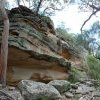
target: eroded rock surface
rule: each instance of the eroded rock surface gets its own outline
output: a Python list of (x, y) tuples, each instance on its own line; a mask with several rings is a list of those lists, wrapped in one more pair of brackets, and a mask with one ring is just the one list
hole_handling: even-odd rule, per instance
[[(8, 11), (8, 14), (10, 22), (10, 27), (9, 46), (8, 65), (8, 70), (7, 79), (9, 84), (12, 85), (16, 85), (20, 80), (25, 79), (29, 79), (37, 81), (48, 82), (51, 80), (58, 79), (67, 79), (69, 70), (70, 70), (71, 65), (69, 61), (66, 59), (69, 59), (70, 58), (72, 54), (71, 51), (73, 51), (67, 43), (56, 36), (56, 35), (52, 20), (48, 17), (37, 15), (33, 14), (35, 13), (23, 6), (21, 6), (17, 8), (13, 8), (12, 10)], [(1, 18), (0, 20), (0, 34), (2, 33), (3, 27), (3, 23)]]

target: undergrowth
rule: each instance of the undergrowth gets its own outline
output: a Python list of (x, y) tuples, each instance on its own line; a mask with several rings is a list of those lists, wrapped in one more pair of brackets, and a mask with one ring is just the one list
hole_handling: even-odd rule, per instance
[(75, 83), (79, 81), (80, 75), (80, 71), (74, 67), (71, 69), (70, 75), (68, 81), (72, 82), (70, 83)]
[(87, 58), (87, 62), (88, 68), (87, 72), (91, 78), (96, 80), (100, 80), (100, 60), (99, 60), (94, 57), (89, 55)]
[(52, 100), (47, 96), (45, 96), (41, 99), (44, 100)]

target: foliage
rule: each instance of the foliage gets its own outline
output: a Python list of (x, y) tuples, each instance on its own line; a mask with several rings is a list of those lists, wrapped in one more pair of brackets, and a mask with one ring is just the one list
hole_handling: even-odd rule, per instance
[(68, 34), (67, 29), (58, 27), (57, 29), (56, 27), (57, 35), (58, 37), (66, 41), (67, 42), (75, 43), (75, 39), (74, 34), (69, 33)]
[(88, 31), (85, 31), (84, 34), (78, 34), (76, 37), (76, 41), (77, 45), (81, 45), (82, 46), (91, 54), (93, 53), (93, 47), (95, 46), (91, 45), (95, 42), (95, 39), (91, 37), (89, 37)]
[(42, 21), (46, 22), (47, 23), (52, 23), (53, 25), (53, 22), (50, 17), (45, 16), (41, 16)]
[(96, 80), (100, 80), (100, 60), (99, 60), (94, 57), (89, 55), (87, 58), (88, 72), (88, 73), (90, 76), (92, 78)]
[(90, 33), (93, 34), (98, 34), (96, 35), (100, 36), (100, 22), (98, 21), (96, 21), (96, 23), (95, 21), (90, 29)]
[[(92, 5), (98, 7), (100, 6), (100, 1), (99, 0), (79, 0), (80, 1), (79, 4), (80, 4), (80, 9), (87, 11), (87, 10), (93, 10), (93, 9), (91, 9), (91, 6), (90, 5)], [(95, 9), (94, 10), (95, 10)]]
[(72, 67), (69, 78), (68, 80), (72, 83), (75, 83), (79, 81), (80, 75), (81, 72), (77, 69), (74, 67)]
[(46, 96), (45, 96), (41, 99), (44, 100), (51, 100), (50, 97)]
[(55, 12), (55, 10), (61, 10), (65, 7), (65, 3), (67, 3), (67, 1), (65, 0), (60, 1), (62, 0), (15, 0), (18, 6), (19, 5), (23, 3), (25, 7), (27, 4), (30, 9), (31, 9), (35, 12), (37, 13), (35, 14), (49, 15), (56, 13)]
[[(56, 33), (57, 37), (61, 38), (60, 39), (65, 41), (68, 45), (69, 46), (72, 48), (73, 48), (74, 52), (79, 56), (81, 57), (81, 53), (85, 52), (87, 50), (85, 50), (83, 45), (80, 44), (82, 43), (78, 43), (80, 42), (76, 39), (78, 39), (76, 34), (70, 33), (68, 33), (66, 28), (62, 25), (61, 27), (56, 28)], [(80, 40), (82, 42), (83, 42), (81, 38)], [(84, 44), (85, 46), (85, 43)]]
[(82, 6), (81, 7), (82, 9), (86, 9), (86, 12), (88, 8), (90, 12), (91, 9), (91, 14), (90, 15), (84, 22), (81, 28), (81, 33), (82, 31), (82, 30), (85, 24), (91, 19), (93, 15), (97, 15), (95, 14), (100, 11), (100, 1), (98, 0), (81, 0), (82, 3), (81, 4)]
[[(99, 43), (98, 39), (100, 37), (100, 22), (97, 21), (97, 22), (93, 23), (93, 24), (89, 30), (86, 30), (83, 32), (83, 34), (79, 34), (76, 36), (76, 42), (78, 45), (82, 45), (85, 49), (88, 50), (89, 53), (94, 55), (94, 54), (97, 49), (100, 46)], [(98, 38), (97, 38), (98, 37)]]
[(95, 57), (100, 60), (100, 51), (99, 48), (96, 52)]

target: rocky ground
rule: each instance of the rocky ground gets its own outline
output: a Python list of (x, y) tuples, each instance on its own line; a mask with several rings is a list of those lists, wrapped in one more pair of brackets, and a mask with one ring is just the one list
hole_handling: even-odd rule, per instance
[(72, 88), (68, 91), (66, 92), (62, 95), (62, 99), (60, 100), (100, 100), (100, 89), (99, 88), (95, 88), (94, 86), (94, 82), (90, 80), (86, 80), (88, 81), (80, 82), (79, 82), (75, 84), (71, 84), (72, 86)]
[(97, 83), (97, 81), (89, 79), (87, 80), (83, 80), (79, 82), (77, 82), (74, 84), (71, 83), (67, 81), (63, 80), (56, 80), (52, 81), (47, 84), (42, 83), (40, 82), (36, 82), (29, 80), (23, 80), (18, 84), (18, 88), (12, 87), (8, 87), (4, 89), (1, 89), (0, 92), (0, 100), (100, 100), (100, 88), (94, 83)]
[(99, 88), (100, 84), (100, 81), (95, 81), (97, 80), (90, 79), (86, 73), (87, 72), (82, 71), (84, 72), (82, 72), (78, 75), (80, 76), (79, 81), (74, 84), (71, 84), (71, 88), (66, 92), (62, 94), (62, 99), (60, 100), (100, 100), (100, 86)]

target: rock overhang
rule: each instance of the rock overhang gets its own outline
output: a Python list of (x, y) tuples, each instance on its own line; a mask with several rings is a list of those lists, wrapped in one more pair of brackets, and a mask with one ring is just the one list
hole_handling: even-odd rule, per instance
[[(21, 12), (16, 12), (18, 8), (15, 8), (15, 12), (9, 11), (10, 29), (9, 42), (9, 46), (8, 65), (8, 81), (13, 83), (25, 78), (26, 79), (31, 79), (39, 81), (47, 80), (60, 79), (65, 79), (68, 77), (68, 73), (71, 68), (71, 63), (65, 58), (61, 55), (62, 51), (59, 52), (59, 47), (60, 49), (60, 50), (63, 49), (61, 45), (58, 44), (59, 39), (60, 38), (56, 37), (54, 28), (53, 23), (49, 18), (49, 22), (48, 19), (47, 21), (48, 17), (43, 17), (41, 18), (40, 16), (36, 17), (33, 12), (26, 12), (29, 11), (28, 8), (23, 7), (20, 9), (26, 9), (23, 13)], [(2, 32), (3, 24), (0, 20), (0, 33)], [(29, 73), (25, 73), (23, 72), (26, 71)], [(21, 71), (25, 74), (22, 75)], [(19, 70), (20, 72), (20, 73), (18, 72)], [(13, 14), (12, 16), (10, 15)], [(41, 25), (40, 23), (41, 21)], [(64, 45), (66, 45), (65, 43)], [(20, 76), (21, 74), (22, 76)], [(41, 71), (38, 71), (39, 70)], [(25, 76), (27, 77), (24, 77)], [(20, 78), (17, 78), (18, 77)]]

